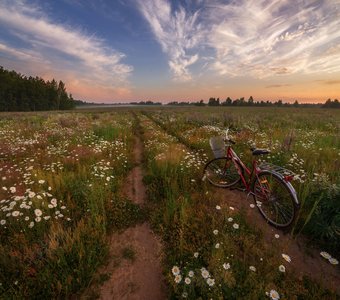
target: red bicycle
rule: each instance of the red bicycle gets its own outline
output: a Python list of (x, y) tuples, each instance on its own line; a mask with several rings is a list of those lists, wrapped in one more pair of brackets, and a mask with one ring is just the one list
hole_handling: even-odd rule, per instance
[[(224, 188), (231, 188), (241, 183), (248, 195), (252, 195), (259, 210), (263, 217), (272, 225), (276, 227), (283, 228), (288, 227), (294, 221), (299, 205), (297, 194), (291, 183), (294, 177), (294, 173), (284, 168), (268, 163), (261, 163), (260, 165), (254, 157), (251, 170), (245, 165), (232, 148), (232, 145), (236, 143), (228, 137), (228, 131), (227, 129), (225, 139), (218, 137), (214, 137), (210, 139), (210, 144), (215, 155), (215, 158), (209, 161), (205, 166), (203, 180), (207, 179), (213, 186)], [(252, 155), (256, 156), (269, 154), (270, 150), (251, 148)]]

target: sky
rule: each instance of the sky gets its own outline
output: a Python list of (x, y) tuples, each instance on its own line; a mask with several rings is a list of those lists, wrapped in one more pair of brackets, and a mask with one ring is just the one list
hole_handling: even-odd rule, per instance
[(108, 103), (138, 101), (191, 101), (206, 100), (210, 97), (219, 97), (222, 101), (228, 97), (233, 99), (252, 96), (256, 100), (315, 102), (324, 102), (327, 98), (340, 99), (340, 0), (186, 0), (86, 0), (0, 0), (0, 65), (7, 69), (14, 70), (28, 76), (38, 76), (48, 80), (54, 78), (66, 83), (67, 90), (74, 98), (92, 102), (103, 102)]

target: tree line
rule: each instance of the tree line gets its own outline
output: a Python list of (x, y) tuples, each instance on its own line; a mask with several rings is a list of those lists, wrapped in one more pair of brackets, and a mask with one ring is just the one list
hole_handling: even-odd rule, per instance
[(281, 99), (275, 102), (267, 101), (255, 101), (251, 95), (247, 101), (244, 97), (232, 100), (229, 96), (223, 102), (218, 98), (210, 97), (207, 103), (202, 100), (195, 102), (181, 102), (173, 101), (168, 103), (167, 105), (184, 106), (188, 105), (201, 106), (240, 106), (269, 107), (311, 107), (334, 108), (340, 108), (340, 102), (336, 99), (334, 100), (328, 99), (324, 104), (320, 103), (300, 103), (296, 100), (295, 102), (291, 103), (284, 103)]
[(39, 77), (27, 77), (14, 71), (7, 70), (0, 66), (0, 111), (31, 111), (54, 110), (63, 110), (75, 108), (75, 103), (72, 97), (72, 95), (67, 93), (65, 83), (61, 81), (58, 82), (54, 79), (50, 81), (46, 81)]

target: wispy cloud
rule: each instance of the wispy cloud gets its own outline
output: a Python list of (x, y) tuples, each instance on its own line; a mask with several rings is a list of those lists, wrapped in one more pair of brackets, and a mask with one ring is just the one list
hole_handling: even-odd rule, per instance
[(231, 1), (213, 0), (202, 0), (193, 5), (194, 1), (188, 0), (177, 6), (170, 0), (144, 0), (139, 2), (140, 11), (151, 26), (152, 31), (163, 50), (169, 57), (169, 66), (177, 79), (186, 80), (191, 79), (190, 66), (199, 61), (203, 63), (202, 59), (205, 55), (202, 50), (210, 49), (214, 51), (213, 59), (205, 62), (205, 66), (210, 66), (211, 71), (222, 76), (252, 76), (258, 78), (299, 73), (305, 74), (318, 73), (331, 73), (340, 71), (340, 26), (339, 1), (329, 0), (320, 1), (316, 0), (308, 1), (298, 0), (293, 2), (289, 0), (245, 0)]
[(291, 86), (291, 84), (272, 84), (274, 85), (269, 85), (265, 87), (267, 88), (278, 88)]
[[(216, 50), (216, 59), (212, 67), (221, 74), (228, 74), (232, 76), (245, 75), (250, 75), (261, 78), (277, 74), (328, 72), (340, 71), (340, 50), (337, 46), (340, 40), (340, 29), (339, 7), (334, 0), (314, 1), (297, 1), (279, 0), (271, 1), (261, 0), (251, 1), (242, 0), (225, 4), (215, 1), (211, 6), (209, 13), (209, 20), (214, 23), (209, 39), (210, 46)], [(218, 23), (214, 20), (223, 20)]]
[(161, 46), (163, 51), (169, 56), (169, 66), (174, 75), (174, 79), (181, 81), (187, 81), (192, 79), (189, 69), (199, 58), (196, 47), (200, 43), (203, 36), (202, 24), (198, 23), (199, 11), (191, 13), (182, 6), (180, 6), (176, 9), (172, 9), (170, 2), (163, 0), (146, 0), (139, 2), (139, 7), (143, 15), (148, 22), (157, 40)]
[(322, 80), (323, 83), (327, 85), (340, 85), (340, 80)]
[(54, 22), (37, 7), (30, 5), (24, 1), (2, 1), (0, 4), (0, 23), (2, 27), (7, 29), (11, 34), (25, 44), (25, 48), (19, 48), (14, 45), (6, 44), (3, 41), (0, 45), (0, 52), (7, 55), (31, 64), (36, 64), (37, 73), (41, 68), (39, 63), (44, 65), (44, 71), (48, 70), (53, 74), (63, 71), (63, 75), (69, 73), (70, 77), (76, 76), (78, 85), (82, 84), (86, 85), (91, 82), (109, 89), (124, 88), (128, 85), (128, 76), (133, 71), (132, 67), (121, 62), (124, 58), (124, 54), (106, 46), (105, 41), (61, 24)]

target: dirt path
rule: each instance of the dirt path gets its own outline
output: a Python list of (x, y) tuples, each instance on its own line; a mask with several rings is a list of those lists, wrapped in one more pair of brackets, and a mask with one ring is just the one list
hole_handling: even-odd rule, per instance
[[(262, 231), (265, 244), (269, 248), (274, 247), (283, 251), (277, 255), (281, 255), (283, 253), (287, 254), (291, 257), (292, 261), (290, 264), (286, 264), (287, 272), (292, 271), (297, 275), (298, 280), (302, 280), (304, 275), (309, 277), (318, 282), (325, 287), (335, 291), (340, 295), (340, 275), (339, 268), (330, 264), (328, 261), (322, 258), (317, 250), (307, 246), (302, 237), (298, 237), (293, 239), (291, 235), (283, 232), (269, 225), (260, 214), (257, 208), (251, 208), (250, 206), (253, 202), (252, 197), (247, 198), (245, 193), (234, 190), (224, 190), (216, 188), (213, 188), (212, 192), (215, 199), (218, 199), (219, 203), (227, 207), (232, 206), (235, 210), (233, 211), (244, 211), (249, 223)], [(279, 234), (279, 239), (275, 238), (275, 234)]]
[[(110, 254), (112, 258), (120, 256), (125, 252), (130, 258), (122, 261), (118, 266), (114, 259), (106, 267), (104, 272), (111, 274), (110, 278), (103, 284), (100, 290), (100, 299), (120, 299), (157, 300), (166, 299), (166, 290), (160, 265), (162, 249), (159, 239), (153, 234), (148, 223), (145, 223), (128, 229), (120, 234), (113, 234), (110, 239)], [(143, 144), (139, 136), (135, 136), (134, 157), (136, 165), (129, 174), (125, 185), (122, 192), (135, 203), (143, 206), (146, 200), (146, 190), (143, 184), (143, 171), (141, 166), (143, 153)]]

